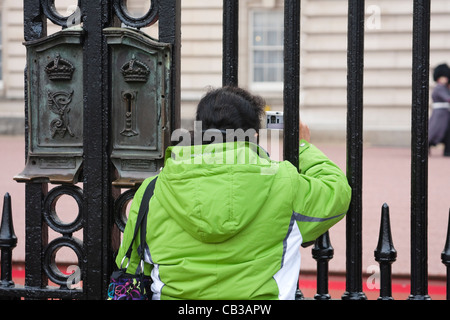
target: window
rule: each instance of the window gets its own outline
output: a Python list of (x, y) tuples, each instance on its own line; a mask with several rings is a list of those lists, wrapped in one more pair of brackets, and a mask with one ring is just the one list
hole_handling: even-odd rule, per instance
[(252, 89), (271, 90), (280, 90), (282, 87), (284, 73), (283, 56), (284, 30), (284, 15), (282, 11), (277, 10), (275, 11), (256, 11), (252, 12), (251, 27), (250, 60), (252, 63), (252, 73), (251, 77)]

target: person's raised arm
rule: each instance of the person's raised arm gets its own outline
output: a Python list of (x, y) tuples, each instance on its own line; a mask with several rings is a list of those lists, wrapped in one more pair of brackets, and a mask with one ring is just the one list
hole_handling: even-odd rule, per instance
[(312, 241), (325, 232), (332, 226), (344, 217), (348, 209), (351, 197), (351, 190), (344, 172), (332, 161), (316, 147), (310, 143), (311, 134), (307, 125), (301, 122), (299, 129), (299, 136), (301, 140), (300, 146), (299, 163), (300, 174), (293, 180), (294, 188), (294, 199), (293, 208), (304, 242)]

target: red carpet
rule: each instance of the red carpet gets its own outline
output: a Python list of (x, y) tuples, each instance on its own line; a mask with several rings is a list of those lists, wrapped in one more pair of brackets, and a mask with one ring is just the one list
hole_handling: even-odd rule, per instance
[[(432, 300), (446, 300), (446, 279), (429, 279), (428, 286), (428, 293)], [(346, 281), (344, 276), (336, 275), (331, 275), (329, 278), (329, 293), (332, 299), (340, 299), (346, 290)], [(395, 300), (406, 300), (410, 293), (410, 280), (406, 278), (404, 279), (394, 279), (392, 286), (392, 295)], [(307, 275), (302, 275), (299, 282), (300, 288), (305, 298), (309, 299), (313, 298), (316, 293), (316, 280), (315, 275), (305, 274)], [(23, 266), (20, 265), (13, 268), (12, 276), (15, 284), (24, 285), (25, 271)], [(367, 285), (366, 279), (363, 279), (363, 290), (368, 300), (376, 300), (379, 296), (379, 289), (370, 289)]]
[[(406, 300), (410, 294), (411, 287), (410, 284), (410, 279), (406, 278), (401, 278), (399, 279), (393, 279), (392, 288), (392, 295), (395, 300)], [(446, 300), (446, 279), (429, 279), (428, 284), (428, 294), (432, 300)], [(332, 299), (340, 299), (346, 290), (346, 281), (345, 276), (334, 275), (329, 277), (329, 293)], [(315, 275), (302, 275), (299, 282), (300, 288), (305, 298), (313, 298), (316, 293), (316, 280)], [(363, 290), (368, 300), (376, 300), (379, 296), (379, 289), (373, 288), (369, 288), (366, 282), (367, 278), (363, 278)]]

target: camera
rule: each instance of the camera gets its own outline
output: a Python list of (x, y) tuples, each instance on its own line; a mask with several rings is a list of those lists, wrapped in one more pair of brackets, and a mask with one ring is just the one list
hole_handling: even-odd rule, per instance
[(283, 112), (279, 111), (266, 111), (266, 128), (269, 129), (284, 129)]

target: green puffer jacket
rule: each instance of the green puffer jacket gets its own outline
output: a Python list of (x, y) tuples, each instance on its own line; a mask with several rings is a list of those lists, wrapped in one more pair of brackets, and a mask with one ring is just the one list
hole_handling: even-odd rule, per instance
[[(300, 175), (294, 166), (286, 161), (281, 162), (271, 161), (266, 154), (253, 144), (242, 142), (183, 147), (179, 146), (167, 148), (164, 168), (160, 172), (150, 204), (147, 227), (147, 245), (145, 272), (152, 275), (152, 285), (153, 299), (241, 299), (294, 299), (300, 267), (300, 246), (302, 242), (313, 241), (345, 216), (350, 202), (351, 191), (344, 173), (320, 151), (313, 145), (301, 139), (300, 144)], [(123, 240), (115, 262), (120, 265), (131, 240), (138, 211), (144, 190), (153, 178), (147, 178), (137, 191), (131, 206)], [(128, 269), (128, 273), (135, 273), (139, 262), (134, 249)]]

